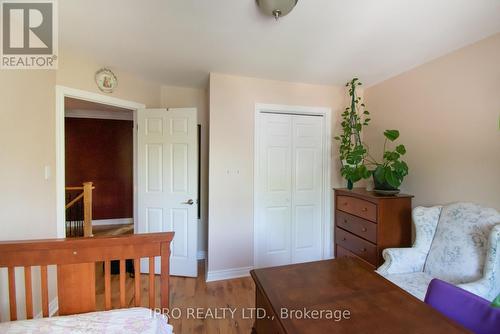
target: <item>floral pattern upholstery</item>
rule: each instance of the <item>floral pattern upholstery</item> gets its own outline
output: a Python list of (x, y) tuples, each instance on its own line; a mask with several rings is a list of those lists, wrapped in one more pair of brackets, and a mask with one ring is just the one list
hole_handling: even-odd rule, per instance
[(164, 315), (153, 313), (150, 309), (142, 308), (131, 308), (129, 309), (120, 309), (108, 311), (95, 312), (65, 316), (59, 316), (47, 318), (15, 321), (0, 323), (0, 333), (19, 334), (65, 334), (69, 333), (88, 334), (104, 333), (109, 334), (121, 334), (125, 333), (134, 334), (173, 334), (172, 326), (167, 323), (168, 319)]
[(376, 271), (384, 276), (391, 274), (418, 272), (423, 271), (425, 263), (436, 229), (439, 219), (442, 207), (441, 206), (429, 207), (431, 208), (419, 207), (415, 208), (412, 213), (413, 220), (415, 227), (416, 240), (412, 248), (388, 248), (383, 251), (383, 256), (386, 262)]
[(393, 274), (385, 277), (395, 284), (401, 287), (404, 287), (405, 291), (406, 291), (421, 300), (424, 300), (427, 290), (427, 288), (433, 278), (433, 277), (428, 274), (424, 272), (414, 272), (416, 273), (398, 274)]
[(412, 248), (390, 248), (383, 251), (385, 263), (377, 269), (378, 273), (420, 299), (424, 299), (428, 284), (432, 278), (438, 278), (456, 284), (462, 288), (489, 300), (493, 300), (500, 291), (500, 255), (498, 251), (500, 247), (500, 214), (494, 209), (483, 208), (478, 205), (470, 203), (455, 203), (443, 207), (437, 206), (428, 208), (418, 207), (414, 209), (412, 215), (415, 226), (416, 238)]

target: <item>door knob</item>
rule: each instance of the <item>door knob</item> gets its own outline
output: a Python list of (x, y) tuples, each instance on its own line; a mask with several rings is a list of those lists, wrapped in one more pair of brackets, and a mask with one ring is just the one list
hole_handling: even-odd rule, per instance
[(188, 201), (182, 203), (182, 204), (193, 205), (194, 203), (193, 199), (189, 199)]

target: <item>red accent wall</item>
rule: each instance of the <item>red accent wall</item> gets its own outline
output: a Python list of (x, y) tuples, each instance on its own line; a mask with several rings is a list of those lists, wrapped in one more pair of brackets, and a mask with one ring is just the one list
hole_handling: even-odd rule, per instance
[(127, 218), (133, 217), (133, 121), (74, 118), (65, 118), (65, 144), (66, 186), (78, 186), (87, 181), (93, 181), (96, 188), (93, 192), (93, 219), (104, 219)]

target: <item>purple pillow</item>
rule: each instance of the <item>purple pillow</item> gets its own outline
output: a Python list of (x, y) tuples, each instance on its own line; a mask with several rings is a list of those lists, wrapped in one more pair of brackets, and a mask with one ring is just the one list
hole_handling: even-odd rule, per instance
[(429, 285), (425, 299), (425, 302), (444, 315), (477, 334), (487, 334), (500, 333), (500, 308), (492, 307), (490, 302), (480, 297), (453, 285), (438, 279), (433, 279)]

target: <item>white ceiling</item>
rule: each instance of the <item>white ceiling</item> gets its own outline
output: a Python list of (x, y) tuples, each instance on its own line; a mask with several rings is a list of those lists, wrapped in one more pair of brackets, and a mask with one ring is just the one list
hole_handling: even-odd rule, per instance
[(186, 86), (201, 86), (206, 84), (209, 71), (281, 80), (325, 84), (342, 84), (355, 75), (368, 85), (378, 82), (461, 47), (472, 43), (500, 31), (500, 0), (300, 0), (294, 10), (278, 22), (261, 14), (253, 0), (59, 0), (61, 47), (93, 57), (104, 65), (167, 84)]

